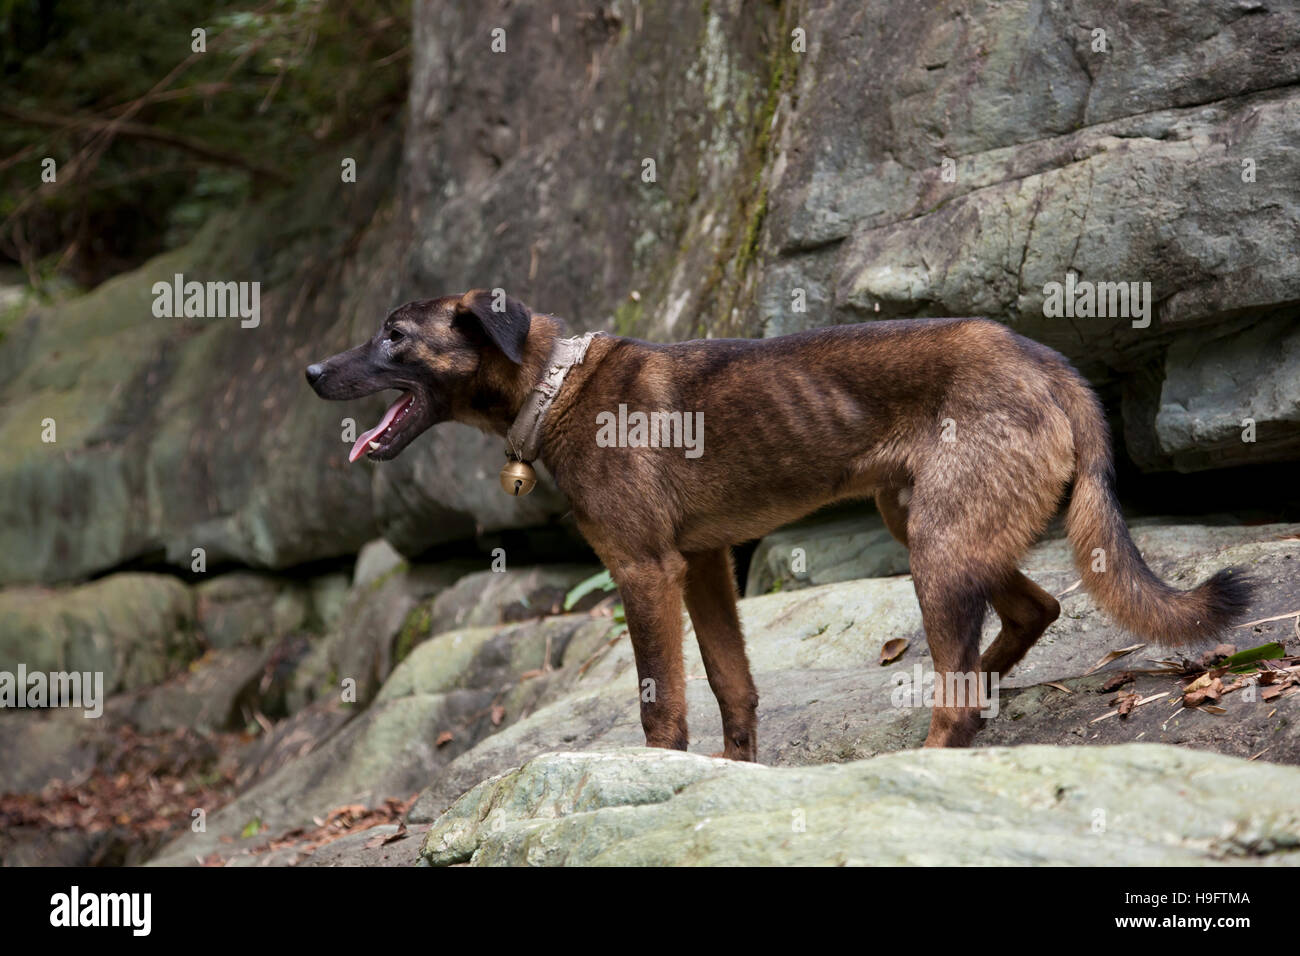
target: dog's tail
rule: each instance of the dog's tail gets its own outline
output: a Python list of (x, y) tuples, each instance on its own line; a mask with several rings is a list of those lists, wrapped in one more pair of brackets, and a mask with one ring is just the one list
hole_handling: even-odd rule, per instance
[(1056, 397), (1071, 425), (1075, 449), (1076, 470), (1066, 523), (1083, 586), (1123, 628), (1162, 645), (1183, 646), (1213, 637), (1242, 616), (1251, 593), (1251, 582), (1237, 569), (1223, 569), (1192, 590), (1183, 591), (1170, 587), (1153, 573), (1134, 544), (1122, 516), (1114, 490), (1114, 469), (1109, 431), (1100, 402), (1083, 378), (1066, 364), (1067, 376), (1056, 378)]

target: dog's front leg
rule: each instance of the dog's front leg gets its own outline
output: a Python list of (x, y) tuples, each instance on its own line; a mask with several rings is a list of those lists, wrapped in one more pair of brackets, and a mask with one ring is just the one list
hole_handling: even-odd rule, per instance
[(735, 578), (729, 548), (687, 555), (688, 568), (685, 596), (710, 685), (719, 704), (723, 724), (724, 750), (718, 756), (743, 761), (757, 761), (756, 729), (757, 725), (756, 710), (758, 698), (749, 667), (737, 610)]
[(686, 564), (681, 554), (671, 554), (657, 559), (612, 563), (611, 572), (620, 590), (637, 665), (641, 718), (647, 746), (686, 750), (688, 743), (683, 652), (682, 592)]

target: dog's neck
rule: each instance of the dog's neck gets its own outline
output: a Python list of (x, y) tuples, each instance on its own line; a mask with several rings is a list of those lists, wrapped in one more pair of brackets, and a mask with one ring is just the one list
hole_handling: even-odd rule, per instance
[(544, 376), (556, 342), (565, 336), (567, 330), (563, 321), (552, 316), (533, 314), (522, 361), (516, 365), (501, 355), (495, 355), (484, 362), (479, 371), (480, 383), (477, 394), (489, 397), (478, 406), (458, 411), (454, 418), (490, 433), (504, 437), (521, 412), (530, 394)]

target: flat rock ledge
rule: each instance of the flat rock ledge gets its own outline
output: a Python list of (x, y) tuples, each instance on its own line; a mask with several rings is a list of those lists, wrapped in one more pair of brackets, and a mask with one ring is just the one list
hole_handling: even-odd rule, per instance
[(545, 754), (467, 791), (430, 827), (420, 854), (423, 865), (1226, 865), (1300, 865), (1300, 769), (1156, 744), (1079, 747), (1034, 746), (940, 751), (916, 749), (843, 764), (785, 768), (738, 763), (686, 753), (646, 749)]

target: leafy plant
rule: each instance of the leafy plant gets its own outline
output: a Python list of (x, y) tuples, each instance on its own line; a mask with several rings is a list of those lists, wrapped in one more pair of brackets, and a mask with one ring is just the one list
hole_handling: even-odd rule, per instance
[(608, 570), (603, 570), (579, 583), (567, 593), (564, 604), (564, 611), (571, 611), (576, 604), (588, 594), (597, 591), (610, 591), (616, 588), (611, 575)]

